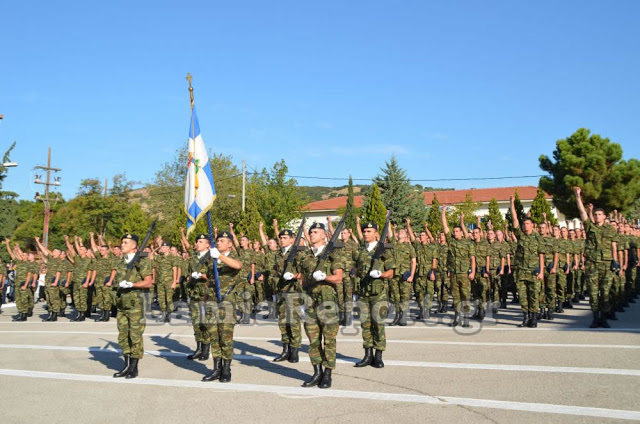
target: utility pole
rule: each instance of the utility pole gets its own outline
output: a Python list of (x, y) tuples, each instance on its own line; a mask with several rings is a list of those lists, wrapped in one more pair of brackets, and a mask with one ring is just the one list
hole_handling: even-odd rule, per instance
[(47, 166), (36, 166), (35, 169), (41, 169), (46, 171), (46, 182), (42, 182), (38, 176), (36, 178), (35, 183), (45, 185), (45, 192), (44, 199), (41, 195), (36, 198), (38, 200), (42, 200), (44, 204), (44, 216), (43, 239), (44, 246), (48, 248), (48, 241), (49, 223), (51, 211), (50, 209), (49, 188), (51, 185), (60, 186), (59, 177), (55, 178), (54, 182), (51, 182), (51, 172), (58, 172), (62, 169), (51, 167), (51, 149), (49, 146), (48, 153)]
[(245, 160), (243, 160), (242, 165), (242, 212), (246, 211), (245, 210), (245, 195), (246, 175), (246, 167)]

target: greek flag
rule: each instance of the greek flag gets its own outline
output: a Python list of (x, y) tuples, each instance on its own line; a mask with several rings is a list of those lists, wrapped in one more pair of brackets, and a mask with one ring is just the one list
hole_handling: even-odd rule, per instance
[(195, 108), (192, 108), (192, 117), (190, 127), (188, 145), (188, 164), (185, 188), (185, 209), (187, 216), (187, 222), (186, 226), (188, 234), (194, 230), (196, 222), (209, 211), (215, 199), (216, 195), (213, 177), (211, 167), (203, 140), (201, 135), (196, 113)]

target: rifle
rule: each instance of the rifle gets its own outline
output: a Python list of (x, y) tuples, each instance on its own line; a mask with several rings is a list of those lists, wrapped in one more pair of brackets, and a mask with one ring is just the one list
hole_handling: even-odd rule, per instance
[[(283, 279), (283, 275), (289, 271), (289, 268), (298, 252), (300, 240), (301, 240), (304, 229), (304, 226), (306, 222), (306, 216), (303, 216), (302, 220), (298, 229), (294, 243), (290, 249), (288, 257), (285, 259), (282, 272), (280, 277), (280, 281), (284, 280)], [(293, 283), (288, 283), (287, 286), (289, 286)]]
[(314, 269), (314, 272), (320, 270), (324, 265), (328, 257), (335, 249), (338, 245), (338, 239), (343, 228), (345, 224), (345, 220), (349, 209), (348, 207), (343, 216), (336, 227), (329, 242), (325, 247), (322, 253), (318, 257), (318, 261)]
[(382, 233), (381, 238), (376, 247), (376, 249), (372, 257), (372, 262), (370, 270), (377, 269), (378, 262), (380, 258), (384, 252), (386, 248), (385, 244), (387, 236), (390, 223), (390, 217), (393, 210), (388, 210), (386, 216), (385, 224)]
[[(127, 282), (131, 275), (131, 273), (135, 265), (139, 260), (143, 254), (145, 248), (148, 243), (153, 231), (155, 228), (158, 218), (156, 218), (151, 225), (142, 243), (138, 247), (138, 249), (135, 254), (131, 261), (127, 265), (126, 270), (127, 270), (125, 278)], [(118, 286), (117, 292), (117, 296), (120, 297), (122, 293), (122, 289)]]

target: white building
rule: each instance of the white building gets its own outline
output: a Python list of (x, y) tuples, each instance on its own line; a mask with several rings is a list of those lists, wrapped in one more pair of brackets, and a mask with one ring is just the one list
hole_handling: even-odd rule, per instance
[[(440, 203), (452, 206), (463, 203), (468, 193), (470, 193), (474, 202), (482, 204), (476, 212), (477, 216), (488, 215), (489, 202), (494, 197), (498, 204), (500, 212), (505, 215), (510, 206), (510, 197), (517, 189), (525, 213), (530, 209), (538, 189), (533, 186), (520, 186), (516, 187), (510, 187), (479, 189), (453, 190), (445, 191), (425, 192), (421, 193), (426, 208), (430, 207), (435, 194)], [(339, 218), (337, 210), (346, 206), (347, 195), (309, 203), (306, 208), (307, 225), (311, 225), (314, 221), (326, 224), (328, 216), (332, 221)], [(559, 212), (552, 202), (552, 197), (546, 193), (547, 200), (551, 205), (551, 210), (554, 216), (561, 222), (565, 220), (564, 215)], [(354, 202), (357, 207), (361, 207), (364, 201), (364, 196), (354, 196)]]

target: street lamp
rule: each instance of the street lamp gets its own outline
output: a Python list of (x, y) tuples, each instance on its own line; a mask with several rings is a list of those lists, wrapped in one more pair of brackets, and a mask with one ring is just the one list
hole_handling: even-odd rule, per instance
[(17, 162), (4, 162), (6, 163), (2, 163), (2, 166), (6, 168), (15, 167), (19, 166)]

